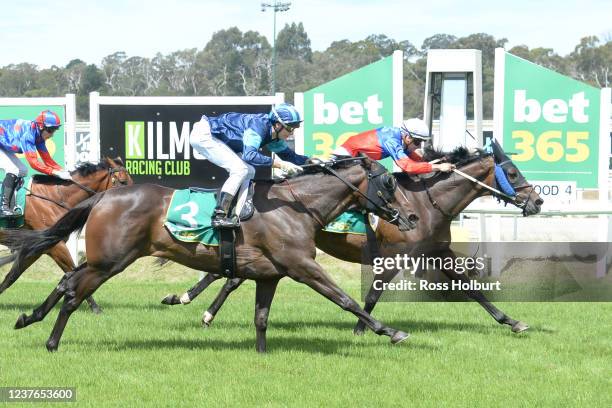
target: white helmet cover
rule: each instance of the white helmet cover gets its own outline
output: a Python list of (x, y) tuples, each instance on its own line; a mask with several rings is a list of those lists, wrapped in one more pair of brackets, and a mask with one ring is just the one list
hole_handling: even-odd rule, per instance
[(416, 118), (410, 118), (412, 119), (405, 120), (401, 128), (402, 133), (406, 134), (412, 137), (424, 140), (428, 140), (431, 138), (428, 126), (427, 126), (423, 120)]

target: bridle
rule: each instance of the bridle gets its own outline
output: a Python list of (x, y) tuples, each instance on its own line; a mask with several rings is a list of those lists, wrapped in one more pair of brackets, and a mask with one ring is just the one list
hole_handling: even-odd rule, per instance
[[(493, 194), (493, 196), (499, 200), (513, 205), (520, 209), (524, 216), (531, 198), (531, 194), (534, 190), (535, 186), (529, 183), (518, 186), (513, 186), (513, 190), (517, 191), (531, 187), (531, 189), (527, 195), (527, 199), (523, 202), (519, 201), (518, 193), (513, 197), (498, 191), (498, 194)], [(504, 168), (508, 163), (512, 163), (512, 159), (507, 160), (503, 161), (497, 165), (502, 168), (507, 178), (507, 174)]]
[[(109, 167), (108, 171), (110, 178), (110, 182), (112, 182), (112, 187), (116, 187), (117, 183), (122, 186), (128, 185), (128, 179), (123, 180), (119, 179), (116, 175), (117, 173), (124, 172), (127, 174), (127, 169), (123, 166), (119, 166), (115, 167)], [(108, 181), (107, 183), (107, 188), (108, 186)]]

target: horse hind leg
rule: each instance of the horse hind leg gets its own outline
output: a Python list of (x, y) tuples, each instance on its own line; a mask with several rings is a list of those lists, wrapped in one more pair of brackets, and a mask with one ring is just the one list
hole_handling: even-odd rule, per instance
[[(75, 265), (74, 264), (71, 256), (65, 243), (64, 242), (60, 242), (52, 248), (48, 253), (48, 254), (56, 263), (63, 271), (67, 272), (73, 270)], [(86, 299), (89, 305), (91, 310), (94, 314), (98, 314), (102, 313), (102, 309), (95, 301), (92, 296)]]
[(84, 299), (94, 293), (96, 289), (112, 275), (96, 269), (86, 264), (85, 267), (77, 271), (65, 281), (65, 288), (64, 301), (57, 318), (56, 322), (49, 338), (46, 343), (47, 350), (51, 352), (57, 351), (65, 327), (72, 313), (77, 309)]
[(43, 320), (64, 295), (66, 290), (66, 281), (76, 272), (86, 266), (86, 263), (79, 265), (74, 271), (68, 272), (63, 276), (58, 284), (43, 303), (38, 308), (34, 309), (33, 313), (29, 316), (24, 313), (18, 319), (14, 327), (16, 329), (22, 329), (32, 324)]

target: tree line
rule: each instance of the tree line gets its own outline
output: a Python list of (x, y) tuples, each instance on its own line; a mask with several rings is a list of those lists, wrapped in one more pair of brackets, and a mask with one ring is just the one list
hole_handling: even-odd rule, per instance
[[(158, 53), (152, 58), (129, 56), (124, 52), (116, 52), (103, 58), (99, 65), (87, 63), (75, 58), (65, 66), (41, 69), (30, 63), (11, 64), (0, 68), (0, 95), (4, 97), (34, 97), (59, 96), (73, 92), (77, 98), (77, 115), (81, 121), (89, 118), (89, 92), (96, 91), (109, 96), (232, 96), (265, 95), (271, 93), (273, 63), (271, 46), (264, 36), (254, 31), (241, 32), (240, 28), (232, 27), (215, 33), (204, 47), (179, 50), (166, 55)], [(397, 41), (381, 34), (369, 36), (362, 40), (354, 42), (347, 40), (334, 41), (325, 51), (312, 51), (310, 40), (302, 24), (288, 24), (278, 33), (276, 43), (277, 62), (276, 77), (276, 90), (284, 93), (289, 101), (295, 92), (306, 91), (368, 64), (389, 56), (396, 50), (404, 51), (404, 111), (406, 117), (421, 115), (425, 86), (427, 51), (431, 49), (477, 49), (482, 51), (484, 118), (492, 118), (494, 51), (496, 47), (505, 47), (508, 41), (483, 33), (478, 33), (463, 37), (446, 34), (437, 34), (425, 39), (419, 49), (408, 40)], [(524, 45), (516, 46), (507, 51), (513, 54), (599, 88), (612, 84), (612, 39), (601, 40), (595, 36), (583, 37), (568, 56), (561, 56), (549, 48), (529, 48)]]

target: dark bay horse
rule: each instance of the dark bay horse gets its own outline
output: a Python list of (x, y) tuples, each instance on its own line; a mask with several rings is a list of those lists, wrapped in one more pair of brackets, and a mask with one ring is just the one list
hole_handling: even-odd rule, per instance
[[(379, 222), (376, 232), (376, 241), (382, 244), (380, 248), (381, 256), (393, 257), (397, 254), (436, 256), (456, 256), (449, 248), (451, 239), (451, 221), (476, 198), (492, 194), (488, 190), (468, 179), (455, 174), (451, 175), (440, 173), (433, 177), (416, 182), (408, 176), (400, 173), (396, 175), (400, 191), (413, 206), (419, 218), (417, 229), (407, 231), (401, 231), (384, 221)], [(427, 150), (425, 160), (429, 161), (444, 158), (457, 165), (461, 171), (495, 188), (494, 163), (500, 163), (517, 194), (516, 199), (501, 198), (523, 209), (524, 216), (536, 214), (540, 211), (543, 201), (528, 183), (514, 164), (505, 154), (499, 145), (495, 143), (493, 156), (480, 151), (471, 154), (463, 147), (449, 153)], [(353, 263), (362, 263), (364, 259), (364, 249), (368, 245), (366, 236), (355, 234), (340, 234), (321, 230), (317, 231), (315, 238), (316, 246), (325, 252), (339, 259)], [(498, 323), (510, 325), (514, 332), (520, 332), (529, 328), (526, 324), (511, 318), (491, 304), (480, 290), (465, 292), (468, 297), (478, 302)], [(228, 279), (213, 302), (204, 314), (202, 320), (204, 326), (209, 326), (231, 292), (240, 286), (244, 280), (239, 278)], [(190, 302), (214, 281), (222, 277), (209, 273), (193, 287), (182, 296), (168, 295), (161, 301), (165, 304), (185, 304)], [(383, 292), (376, 290), (373, 283), (366, 298), (365, 310), (370, 314)], [(451, 270), (442, 269), (449, 279), (467, 281), (465, 274), (458, 274)], [(389, 282), (399, 271), (393, 269), (381, 277), (383, 282)], [(362, 334), (365, 328), (359, 321), (354, 333)]]
[[(307, 285), (342, 308), (353, 313), (377, 334), (389, 336), (393, 345), (406, 339), (408, 334), (383, 325), (361, 309), (358, 304), (336, 285), (315, 260), (315, 235), (318, 230), (350, 207), (367, 208), (386, 220), (396, 222), (401, 229), (414, 227), (417, 220), (407, 202), (397, 193), (395, 181), (378, 163), (363, 158), (344, 161), (332, 167), (318, 167), (322, 172), (303, 175), (278, 183), (257, 183), (253, 199), (256, 214), (243, 224), (236, 240), (237, 276), (256, 280), (255, 326), (258, 352), (265, 352), (268, 314), (278, 281), (286, 276)], [(13, 256), (0, 259), (0, 265), (16, 258), (11, 270), (19, 270), (20, 264), (44, 251), (87, 222), (86, 237), (87, 261), (65, 276), (44, 303), (30, 316), (20, 315), (15, 327), (21, 328), (41, 319), (62, 296), (64, 301), (51, 335), (46, 344), (48, 350), (55, 351), (69, 317), (85, 297), (89, 296), (105, 281), (122, 271), (138, 258), (149, 255), (166, 258), (196, 269), (220, 272), (218, 247), (175, 240), (163, 225), (174, 189), (145, 184), (132, 186), (100, 193), (76, 206), (52, 227), (44, 231), (10, 231), (10, 241), (18, 251)]]
[[(111, 159), (107, 157), (101, 160), (99, 164), (83, 163), (70, 173), (76, 183), (52, 176), (42, 175), (35, 175), (32, 179), (30, 190), (26, 196), (24, 219), (25, 227), (34, 230), (42, 230), (50, 227), (62, 217), (66, 212), (77, 204), (96, 193), (119, 185), (128, 185), (133, 183), (120, 158)], [(65, 273), (75, 268), (72, 258), (64, 241), (60, 241), (46, 252)], [(39, 256), (30, 258), (19, 274), (15, 274), (10, 278), (6, 277), (0, 285), (0, 294), (10, 287), (25, 270), (38, 259)], [(92, 310), (96, 313), (102, 311), (91, 296), (87, 300)], [(4, 245), (4, 232), (0, 230), (0, 243)]]

